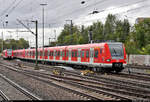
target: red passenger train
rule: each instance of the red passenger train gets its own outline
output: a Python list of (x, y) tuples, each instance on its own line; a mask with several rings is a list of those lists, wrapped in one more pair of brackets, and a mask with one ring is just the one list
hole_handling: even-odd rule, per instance
[[(43, 55), (43, 50), (42, 48), (38, 48), (38, 60), (41, 61), (43, 60), (52, 64), (63, 64), (73, 66), (78, 66), (82, 68), (89, 68), (95, 71), (102, 71), (100, 70), (113, 71), (120, 72), (123, 70), (127, 63), (126, 62), (126, 55), (125, 48), (123, 44), (124, 43), (116, 42), (105, 42), (103, 43), (96, 43), (90, 44), (76, 45), (64, 46), (50, 47), (44, 48), (44, 57), (42, 57)], [(35, 54), (36, 56), (35, 49), (20, 49), (22, 50), (17, 50), (13, 51), (14, 57), (22, 59), (30, 60), (34, 60), (36, 59)]]
[(13, 59), (13, 50), (11, 49), (5, 49), (7, 50), (3, 50), (2, 55), (3, 58), (6, 59)]

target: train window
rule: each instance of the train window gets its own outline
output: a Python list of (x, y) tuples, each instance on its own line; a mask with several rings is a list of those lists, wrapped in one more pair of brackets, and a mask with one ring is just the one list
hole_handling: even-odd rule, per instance
[(74, 51), (72, 51), (72, 57), (74, 57)]
[(80, 57), (80, 51), (78, 49), (78, 57)]
[(60, 56), (60, 51), (58, 51), (58, 56)]
[(100, 54), (102, 54), (102, 48), (100, 48)]
[(75, 52), (75, 57), (77, 57), (77, 49)]
[(95, 50), (94, 53), (94, 57), (97, 58), (98, 58), (98, 50)]
[(89, 51), (87, 49), (86, 54), (86, 58), (89, 58)]
[(57, 56), (57, 51), (55, 51), (55, 56)]
[(81, 51), (81, 57), (84, 58), (84, 51)]

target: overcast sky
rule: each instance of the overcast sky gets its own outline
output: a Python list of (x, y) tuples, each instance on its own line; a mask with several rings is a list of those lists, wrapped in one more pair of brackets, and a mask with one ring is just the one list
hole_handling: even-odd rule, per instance
[[(62, 28), (65, 23), (69, 23), (71, 22), (66, 22), (66, 20), (73, 20), (73, 23), (77, 25), (85, 25), (87, 26), (98, 20), (103, 22), (104, 23), (106, 16), (110, 13), (114, 14), (120, 19), (128, 18), (131, 23), (134, 24), (137, 17), (149, 17), (150, 15), (149, 10), (150, 12), (150, 0), (0, 0), (0, 28), (2, 28), (3, 28), (3, 24), (2, 22), (8, 21), (8, 23), (3, 30), (4, 34), (4, 38), (6, 39), (11, 37), (12, 34), (12, 38), (17, 38), (16, 32), (15, 32), (17, 27), (26, 30), (22, 25), (18, 23), (16, 19), (17, 19), (21, 20), (24, 24), (28, 25), (30, 28), (34, 28), (35, 24), (27, 21), (36, 20), (38, 20), (39, 24), (39, 28), (42, 26), (42, 8), (40, 5), (41, 3), (45, 3), (48, 5), (44, 7), (45, 9), (45, 27), (46, 25), (45, 34), (45, 45), (49, 44), (48, 43), (48, 37), (52, 37), (56, 36), (54, 34), (55, 34), (54, 30), (56, 30), (56, 35), (57, 37), (61, 31)], [(28, 32), (24, 33), (18, 33), (19, 38), (24, 37), (25, 39), (30, 41), (31, 46), (34, 46), (35, 42), (34, 40), (34, 36), (32, 35)], [(42, 44), (42, 31), (43, 30), (39, 29), (39, 45), (40, 47)], [(95, 10), (99, 11), (99, 13), (95, 14), (90, 14)], [(85, 4), (81, 4), (82, 1), (85, 1)], [(7, 31), (15, 31), (13, 32), (9, 32)], [(2, 33), (2, 29), (0, 31)]]

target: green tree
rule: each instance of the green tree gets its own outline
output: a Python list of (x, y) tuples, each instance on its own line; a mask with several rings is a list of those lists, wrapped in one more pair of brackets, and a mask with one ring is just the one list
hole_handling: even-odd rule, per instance
[(105, 39), (108, 40), (114, 40), (114, 36), (113, 38), (114, 35), (113, 35), (115, 31), (116, 23), (116, 16), (111, 14), (109, 14), (106, 19), (104, 29)]

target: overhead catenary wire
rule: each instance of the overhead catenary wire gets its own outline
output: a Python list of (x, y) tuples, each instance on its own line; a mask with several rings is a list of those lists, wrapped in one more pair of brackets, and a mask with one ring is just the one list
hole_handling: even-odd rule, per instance
[[(9, 6), (11, 6), (13, 7), (8, 8), (4, 10), (4, 11), (0, 16), (0, 17), (4, 16), (4, 14), (6, 16), (7, 14), (7, 16), (13, 12), (11, 11), (15, 11), (13, 10), (24, 0), (20, 0), (20, 1), (16, 3), (16, 0), (13, 2), (13, 4), (11, 5)], [(1, 17), (1, 21), (3, 20)], [(12, 5), (13, 5), (14, 4), (14, 6), (13, 6)], [(5, 18), (6, 17), (4, 17), (4, 18)]]
[(15, 4), (16, 0), (15, 0), (8, 6), (9, 7), (4, 10), (3, 11), (0, 15), (0, 17), (4, 15), (11, 7), (11, 6)]

